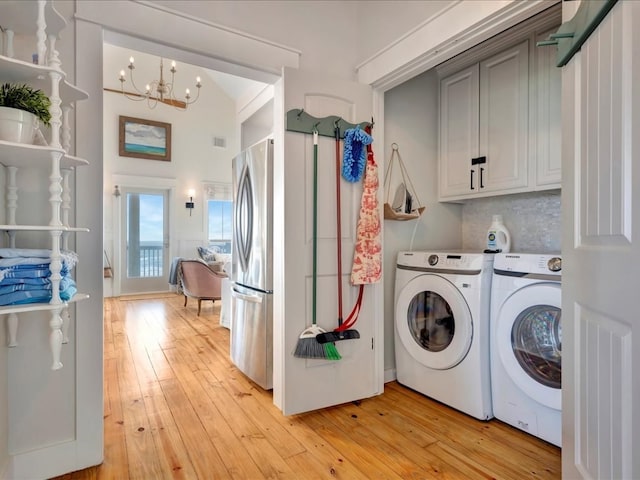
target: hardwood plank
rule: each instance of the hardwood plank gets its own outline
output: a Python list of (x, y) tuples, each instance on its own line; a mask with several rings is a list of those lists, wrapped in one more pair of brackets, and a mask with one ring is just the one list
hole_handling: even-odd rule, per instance
[(167, 355), (176, 370), (177, 377), (186, 390), (187, 394), (192, 400), (199, 418), (211, 441), (216, 447), (224, 464), (232, 477), (257, 479), (264, 478), (262, 473), (242, 444), (241, 440), (234, 432), (228, 422), (229, 412), (222, 413), (216, 405), (226, 405), (224, 401), (218, 403), (219, 398), (210, 394), (209, 390), (217, 388), (207, 386), (204, 382), (199, 382), (194, 373), (180, 357), (177, 351), (168, 351)]
[(230, 474), (224, 465), (223, 461), (195, 412), (189, 398), (182, 389), (177, 379), (160, 381), (161, 386), (179, 430), (197, 476), (196, 478), (204, 479), (209, 478), (230, 478)]
[(173, 479), (188, 479), (197, 478), (189, 453), (183, 441), (173, 416), (167, 404), (162, 388), (158, 385), (153, 385), (145, 394), (145, 405), (156, 444), (156, 449), (161, 452), (160, 459), (163, 471), (170, 472)]
[(404, 477), (393, 470), (393, 466), (386, 465), (380, 457), (376, 448), (376, 455), (372, 455), (368, 448), (370, 445), (367, 441), (363, 446), (360, 442), (364, 441), (364, 436), (359, 435), (357, 431), (345, 431), (328, 421), (323, 416), (321, 411), (303, 415), (305, 423), (315, 430), (324, 440), (328, 442), (341, 453), (343, 462), (350, 462), (368, 478), (373, 479), (402, 479)]
[[(119, 358), (117, 363), (118, 379), (121, 406), (123, 415), (123, 423), (127, 448), (127, 457), (130, 479), (161, 478), (165, 477), (155, 445), (148, 416), (144, 406), (144, 402), (137, 375), (133, 357), (129, 344), (128, 335), (117, 339), (119, 345), (117, 346)], [(120, 318), (128, 316), (126, 307), (121, 313)]]
[(127, 457), (127, 448), (124, 425), (124, 418), (121, 403), (121, 396), (118, 383), (118, 379), (117, 358), (105, 360), (104, 368), (105, 372), (104, 405), (105, 405), (104, 424), (105, 433), (104, 436), (104, 460), (100, 470), (100, 478), (112, 480), (129, 477), (128, 466), (128, 462), (119, 462), (115, 460)]

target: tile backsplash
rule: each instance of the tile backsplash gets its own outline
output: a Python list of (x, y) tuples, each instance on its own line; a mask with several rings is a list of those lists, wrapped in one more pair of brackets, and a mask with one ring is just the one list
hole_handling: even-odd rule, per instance
[(467, 201), (462, 207), (462, 237), (463, 249), (481, 251), (486, 248), (486, 235), (494, 214), (502, 214), (503, 222), (511, 236), (511, 252), (553, 253), (561, 251), (561, 199), (559, 191), (551, 191), (499, 196)]

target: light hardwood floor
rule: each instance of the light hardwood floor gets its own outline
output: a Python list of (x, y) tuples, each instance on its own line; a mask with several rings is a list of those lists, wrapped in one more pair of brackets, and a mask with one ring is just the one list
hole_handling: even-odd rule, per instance
[(521, 432), (497, 420), (482, 422), (448, 408), (394, 382), (386, 384), (383, 395), (306, 414), (284, 417), (272, 403), (272, 393), (264, 391), (239, 372), (229, 360), (229, 331), (219, 325), (219, 304), (204, 303), (200, 317), (196, 316), (197, 302), (191, 301), (183, 308), (183, 297), (170, 294), (161, 296), (131, 297), (105, 300), (104, 384), (105, 456), (102, 465), (58, 477), (65, 480), (82, 479), (277, 479), (556, 479), (561, 477), (560, 449)]

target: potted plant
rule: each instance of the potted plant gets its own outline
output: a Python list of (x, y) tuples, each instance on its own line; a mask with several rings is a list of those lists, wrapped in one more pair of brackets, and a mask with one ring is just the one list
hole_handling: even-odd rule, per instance
[(50, 100), (45, 93), (26, 84), (17, 84), (5, 83), (0, 88), (0, 140), (32, 144), (40, 121), (44, 126), (49, 126), (51, 117), (49, 109), (51, 104)]

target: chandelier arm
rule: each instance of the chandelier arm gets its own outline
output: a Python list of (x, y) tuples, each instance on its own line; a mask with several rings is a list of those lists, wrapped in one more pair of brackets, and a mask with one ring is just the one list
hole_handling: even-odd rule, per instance
[(137, 93), (146, 97), (148, 93), (139, 89), (136, 85), (134, 79), (133, 72), (133, 68), (129, 68), (129, 74), (131, 82), (131, 84), (136, 93)]
[(188, 105), (190, 105), (194, 103), (198, 100), (200, 93), (200, 88), (202, 87), (197, 87), (197, 94), (194, 100), (187, 99), (185, 103)]

